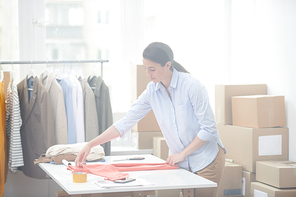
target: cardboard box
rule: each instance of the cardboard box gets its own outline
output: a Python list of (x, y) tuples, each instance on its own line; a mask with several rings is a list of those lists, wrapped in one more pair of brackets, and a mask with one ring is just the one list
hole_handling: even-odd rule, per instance
[(284, 96), (268, 95), (256, 95), (252, 96), (236, 96), (232, 97), (232, 117), (233, 125), (235, 126), (250, 127), (257, 128), (278, 127), (286, 125), (285, 106), (285, 100)]
[(235, 163), (243, 165), (243, 170), (251, 172), (256, 172), (256, 161), (281, 160), (288, 160), (288, 149), (289, 145), (288, 132), (288, 128), (284, 127), (270, 128), (263, 128), (259, 129), (255, 128), (240, 127), (236, 126), (228, 125), (217, 124), (217, 128), (219, 132), (220, 138), (227, 151), (226, 158), (233, 159)]
[(166, 160), (168, 158), (169, 152), (169, 148), (164, 138), (165, 137), (153, 137), (153, 155), (158, 157), (164, 160)]
[(138, 98), (146, 88), (148, 83), (151, 81), (149, 77), (146, 76), (146, 72), (143, 65), (139, 65), (133, 64), (131, 66), (131, 76), (130, 74), (131, 80), (131, 101), (134, 101), (138, 99)]
[(131, 139), (132, 147), (139, 149), (153, 149), (153, 137), (163, 137), (162, 132), (160, 131), (153, 131), (143, 132), (139, 132), (132, 130), (131, 133)]
[(56, 196), (57, 197), (71, 197), (67, 192), (63, 191), (57, 191), (55, 192)]
[(253, 172), (243, 171), (242, 178), (242, 196), (247, 197), (252, 197), (251, 192), (251, 182), (256, 182), (256, 174)]
[(156, 190), (155, 193), (155, 197), (180, 197), (180, 193), (182, 193), (181, 189), (171, 189), (167, 190)]
[(218, 197), (228, 196), (241, 195), (242, 193), (242, 169), (243, 169), (242, 165), (237, 164), (233, 163), (225, 162), (225, 166), (218, 191)]
[(259, 161), (261, 162), (256, 162), (256, 180), (270, 185), (279, 188), (296, 188), (296, 162), (288, 161)]
[(231, 98), (234, 96), (257, 95), (266, 95), (267, 93), (267, 85), (265, 84), (254, 84), (236, 85), (232, 85), (218, 84), (216, 85), (215, 86), (215, 116), (217, 123), (229, 125), (232, 125), (232, 111)]
[(296, 195), (296, 189), (279, 189), (259, 182), (252, 182), (251, 185), (251, 192), (252, 196), (257, 197), (295, 197)]
[(142, 132), (155, 131), (160, 131), (160, 128), (157, 122), (156, 118), (152, 109), (146, 114), (147, 115), (143, 117), (133, 128), (134, 131)]
[[(146, 88), (148, 83), (151, 81), (146, 75), (146, 73), (143, 65), (131, 65), (131, 105), (134, 103)], [(148, 114), (144, 117), (134, 126), (133, 130), (140, 132), (145, 131), (160, 131), (160, 129), (152, 109)]]

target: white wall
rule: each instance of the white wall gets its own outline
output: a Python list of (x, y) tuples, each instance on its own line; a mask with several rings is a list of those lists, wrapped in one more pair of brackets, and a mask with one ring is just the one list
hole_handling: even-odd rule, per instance
[(172, 49), (174, 53), (174, 60), (176, 61), (186, 68), (189, 72), (200, 80), (207, 88), (212, 108), (214, 108), (215, 96), (215, 84), (224, 82), (224, 33), (225, 29), (224, 22), (224, 1), (218, 0), (186, 0), (182, 1), (176, 0), (164, 0), (160, 1), (156, 0), (145, 0), (145, 16), (146, 20), (145, 39), (146, 44), (143, 48), (151, 42), (163, 42), (169, 45)]

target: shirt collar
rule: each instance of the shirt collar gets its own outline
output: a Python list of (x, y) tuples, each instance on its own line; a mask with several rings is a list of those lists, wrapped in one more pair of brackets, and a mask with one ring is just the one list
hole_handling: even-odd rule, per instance
[[(170, 87), (175, 88), (176, 88), (179, 75), (179, 72), (175, 69), (173, 69), (172, 79), (171, 80)], [(162, 86), (160, 82), (159, 82), (157, 83), (156, 84), (156, 90), (160, 89), (161, 85)]]

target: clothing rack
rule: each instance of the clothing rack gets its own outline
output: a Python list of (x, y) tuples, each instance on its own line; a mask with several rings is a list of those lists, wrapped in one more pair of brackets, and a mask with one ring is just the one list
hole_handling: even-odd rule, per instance
[(105, 63), (109, 61), (107, 60), (51, 60), (47, 61), (0, 61), (0, 67), (2, 63), (3, 64), (53, 64), (70, 63), (101, 63), (101, 77), (103, 77), (103, 63)]

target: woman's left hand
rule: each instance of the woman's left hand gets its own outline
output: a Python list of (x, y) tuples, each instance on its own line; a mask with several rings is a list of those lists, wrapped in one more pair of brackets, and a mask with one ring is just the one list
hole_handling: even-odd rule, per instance
[(167, 158), (166, 163), (172, 166), (177, 166), (177, 163), (183, 161), (186, 157), (181, 153), (175, 153), (177, 154), (172, 154)]

